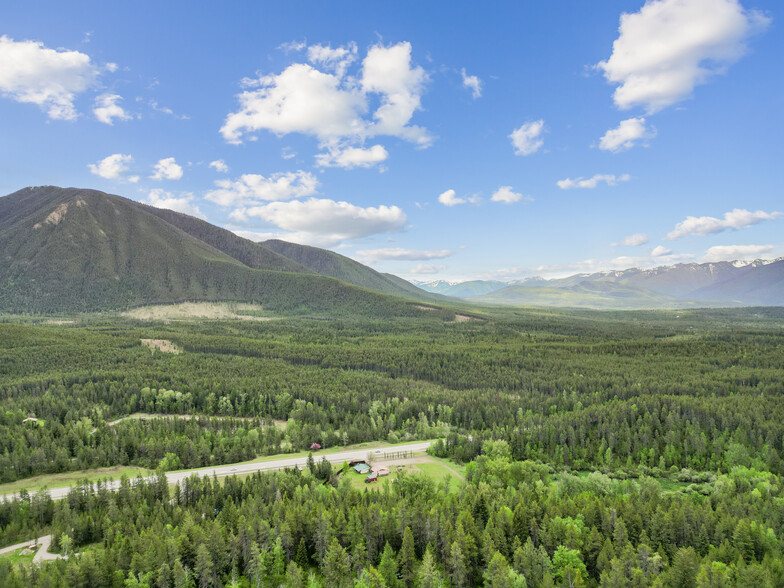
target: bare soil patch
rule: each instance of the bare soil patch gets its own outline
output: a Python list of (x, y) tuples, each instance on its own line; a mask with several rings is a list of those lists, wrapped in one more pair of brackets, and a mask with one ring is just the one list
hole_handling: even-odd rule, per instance
[(149, 348), (154, 351), (157, 349), (162, 352), (176, 354), (180, 354), (181, 350), (174, 345), (171, 341), (158, 339), (141, 339), (141, 343)]

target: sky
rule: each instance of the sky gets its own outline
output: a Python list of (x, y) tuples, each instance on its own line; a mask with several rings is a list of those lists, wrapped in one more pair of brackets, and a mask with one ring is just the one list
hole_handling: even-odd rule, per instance
[(41, 2), (0, 4), (0, 195), (36, 184), (93, 188), (200, 217), (255, 241), (276, 238), (328, 248), (378, 269), (416, 280), (514, 279), (672, 264), (784, 256), (784, 35), (784, 4), (778, 0), (659, 0), (436, 2), (312, 2), (152, 3)]

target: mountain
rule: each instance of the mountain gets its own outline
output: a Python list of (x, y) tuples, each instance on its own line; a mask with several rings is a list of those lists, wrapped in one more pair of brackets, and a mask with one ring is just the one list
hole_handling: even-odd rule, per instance
[[(588, 274), (584, 273), (556, 279), (533, 277), (506, 283), (477, 281), (460, 283), (434, 282), (421, 284), (421, 288), (467, 299), (473, 302), (495, 304), (564, 306), (606, 308), (666, 308), (695, 306), (784, 305), (784, 258), (775, 260), (731, 261), (679, 264), (648, 269), (633, 268)], [(472, 290), (486, 288), (486, 293), (473, 295)]]
[(555, 286), (541, 286), (511, 285), (486, 295), (473, 297), (468, 300), (490, 304), (522, 306), (532, 305), (537, 306), (573, 307), (613, 309), (662, 308), (678, 308), (686, 306), (693, 306), (694, 302), (687, 302), (648, 290), (616, 284), (609, 284), (596, 281), (585, 281), (579, 284), (561, 287)]
[(426, 291), (447, 296), (462, 298), (487, 294), (508, 286), (507, 282), (478, 280), (460, 282), (450, 282), (442, 280), (428, 282), (414, 282), (417, 286)]
[(0, 312), (33, 313), (74, 312), (123, 309), (146, 304), (179, 302), (185, 300), (229, 300), (258, 302), (272, 311), (287, 313), (333, 312), (376, 316), (419, 315), (424, 312), (405, 300), (318, 274), (290, 258), (200, 220), (174, 212), (157, 209), (121, 197), (93, 190), (47, 186), (23, 189), (0, 200)]
[(395, 276), (378, 272), (352, 259), (328, 250), (273, 239), (259, 243), (265, 248), (272, 251), (306, 269), (317, 274), (334, 278), (359, 286), (380, 292), (413, 299), (427, 301), (432, 301), (436, 299), (412, 284)]

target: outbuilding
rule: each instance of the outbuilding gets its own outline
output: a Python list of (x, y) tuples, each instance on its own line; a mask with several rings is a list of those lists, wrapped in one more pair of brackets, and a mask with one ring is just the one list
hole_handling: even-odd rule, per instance
[(390, 469), (386, 466), (376, 466), (372, 468), (373, 473), (374, 473), (378, 476), (386, 476), (390, 474)]
[(356, 465), (353, 468), (357, 474), (366, 474), (370, 472), (371, 470), (370, 466), (364, 463), (360, 463)]

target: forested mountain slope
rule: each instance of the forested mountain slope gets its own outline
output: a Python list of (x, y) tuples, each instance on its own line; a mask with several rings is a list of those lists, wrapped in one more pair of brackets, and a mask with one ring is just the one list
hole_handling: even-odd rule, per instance
[(354, 260), (331, 251), (314, 247), (273, 239), (259, 244), (301, 265), (318, 274), (336, 278), (349, 283), (390, 294), (423, 300), (433, 300), (435, 297), (400, 278), (378, 272)]
[(383, 316), (420, 313), (418, 309), (399, 299), (324, 276), (317, 275), (293, 261), (224, 230), (180, 214), (157, 210), (124, 198), (92, 190), (50, 187), (26, 188), (0, 199), (0, 305), (0, 311), (34, 313), (96, 311), (121, 309), (144, 304), (177, 302), (183, 300), (232, 300), (257, 302), (277, 312), (345, 312)]

